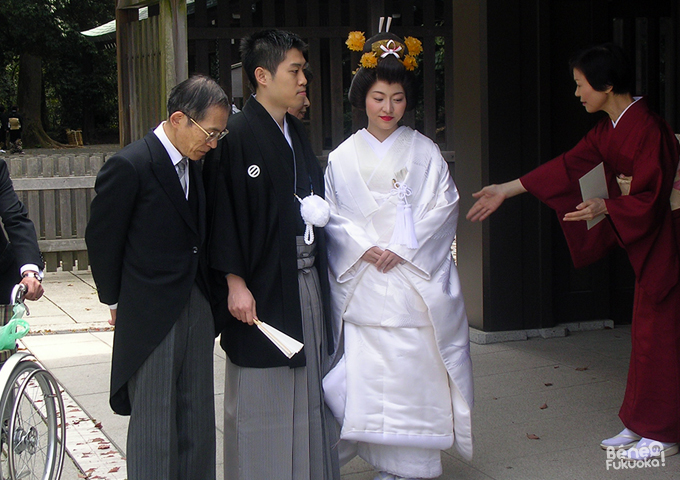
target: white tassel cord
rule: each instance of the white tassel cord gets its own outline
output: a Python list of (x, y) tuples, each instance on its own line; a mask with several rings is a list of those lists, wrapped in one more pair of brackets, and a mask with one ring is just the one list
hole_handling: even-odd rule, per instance
[(304, 240), (306, 245), (311, 245), (314, 241), (315, 238), (314, 233), (313, 225), (312, 225), (308, 223), (306, 225), (304, 236)]
[(419, 244), (416, 238), (411, 205), (404, 203), (400, 203), (397, 207), (394, 231), (390, 241), (391, 244), (403, 245), (410, 249), (418, 249)]
[(304, 236), (304, 240), (307, 245), (311, 245), (314, 241), (314, 232), (313, 227), (324, 227), (328, 222), (330, 218), (330, 206), (322, 197), (312, 194), (301, 200), (299, 196), (295, 195), (301, 205), (300, 209), (302, 218), (306, 225)]
[(398, 182), (394, 182), (394, 187), (390, 194), (397, 195), (401, 202), (396, 206), (396, 214), (394, 230), (390, 242), (392, 244), (403, 245), (410, 249), (417, 249), (419, 245), (415, 232), (412, 209), (411, 205), (407, 203), (407, 197), (411, 195), (412, 191), (406, 184)]

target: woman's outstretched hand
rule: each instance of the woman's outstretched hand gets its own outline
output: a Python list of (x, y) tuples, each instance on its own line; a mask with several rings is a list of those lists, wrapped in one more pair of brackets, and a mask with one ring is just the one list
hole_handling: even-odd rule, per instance
[(485, 187), (481, 190), (473, 194), (473, 197), (478, 199), (470, 209), (466, 216), (467, 219), (474, 222), (484, 220), (501, 206), (506, 199), (522, 193), (526, 192), (519, 179), (510, 182), (499, 184), (493, 184)]

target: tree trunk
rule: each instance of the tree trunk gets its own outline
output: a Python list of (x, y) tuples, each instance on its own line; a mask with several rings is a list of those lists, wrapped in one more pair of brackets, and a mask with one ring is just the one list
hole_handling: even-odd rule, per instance
[(58, 147), (63, 146), (50, 138), (44, 130), (41, 119), (42, 77), (42, 62), (40, 57), (23, 52), (20, 57), (18, 89), (18, 103), (19, 111), (23, 117), (21, 138), (24, 147)]

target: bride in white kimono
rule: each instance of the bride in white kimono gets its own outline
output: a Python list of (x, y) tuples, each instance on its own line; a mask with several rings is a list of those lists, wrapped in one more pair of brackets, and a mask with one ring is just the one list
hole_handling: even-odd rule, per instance
[[(419, 54), (419, 42), (409, 36), (404, 40), (385, 32), (369, 39), (349, 93), (350, 103), (366, 111), (369, 126), (355, 133), (330, 154), (326, 174), (326, 198), (331, 208), (331, 218), (325, 229), (328, 239), (329, 264), (336, 342), (343, 355), (323, 381), (326, 400), (340, 424), (344, 460), (358, 454), (378, 471), (376, 479), (435, 478), (442, 474), (441, 451), (455, 445), (459, 453), (469, 460), (472, 456), (471, 413), (473, 394), (468, 325), (456, 267), (450, 254), (458, 219), (458, 193), (437, 145), (415, 130), (398, 124), (405, 111), (414, 106), (413, 74), (405, 68), (407, 53)], [(378, 58), (376, 67), (370, 59), (364, 63), (367, 54)], [(380, 58), (376, 51), (388, 53)]]

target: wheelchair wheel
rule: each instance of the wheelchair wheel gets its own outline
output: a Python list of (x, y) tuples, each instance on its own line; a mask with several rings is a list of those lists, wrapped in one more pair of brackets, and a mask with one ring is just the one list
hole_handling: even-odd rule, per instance
[(9, 433), (10, 421), (15, 400), (21, 386), (28, 376), (32, 372), (40, 369), (39, 365), (31, 361), (22, 359), (14, 365), (4, 364), (0, 373), (4, 374), (9, 367), (11, 372), (0, 397), (0, 417), (1, 421), (0, 426), (0, 480), (11, 480), (9, 465), (9, 440), (11, 437)]
[(58, 384), (52, 375), (34, 362), (25, 361), (17, 364), (12, 381), (3, 395), (3, 402), (0, 402), (0, 412), (7, 412), (12, 401), (11, 413), (8, 419), (6, 433), (3, 427), (3, 452), (7, 448), (8, 471), (10, 480), (56, 480), (60, 478), (65, 448), (65, 424), (63, 420), (64, 408)]

